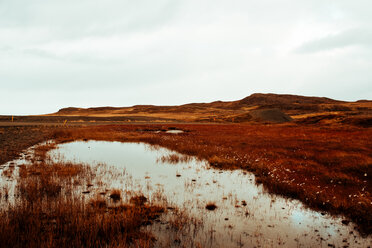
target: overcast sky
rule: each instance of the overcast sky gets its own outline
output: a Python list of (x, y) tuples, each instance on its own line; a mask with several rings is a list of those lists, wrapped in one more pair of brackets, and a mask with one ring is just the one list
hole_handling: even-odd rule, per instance
[(228, 1), (208, 0), (78, 0), (0, 0), (0, 114), (38, 114), (56, 112), (59, 108), (71, 106), (81, 107), (100, 106), (128, 106), (138, 104), (172, 105), (194, 102), (208, 102), (218, 100), (237, 100), (256, 92), (287, 93), (314, 96), (324, 96), (342, 100), (372, 99), (372, 0), (232, 0)]

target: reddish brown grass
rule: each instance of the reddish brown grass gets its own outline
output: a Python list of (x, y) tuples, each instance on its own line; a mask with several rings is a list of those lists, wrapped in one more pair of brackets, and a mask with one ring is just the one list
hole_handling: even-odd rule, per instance
[[(108, 202), (103, 198), (96, 197), (87, 202), (81, 195), (76, 195), (77, 188), (82, 188), (89, 184), (94, 174), (88, 165), (65, 163), (56, 163), (46, 158), (47, 151), (54, 146), (42, 146), (36, 149), (35, 156), (39, 158), (34, 160), (35, 162), (28, 166), (23, 165), (19, 169), (15, 194), (15, 204), (8, 204), (0, 209), (0, 247), (130, 247), (152, 247), (155, 238), (150, 234), (141, 230), (142, 225), (149, 224), (163, 212), (163, 208), (158, 206), (130, 205), (109, 206)], [(120, 195), (120, 190), (114, 190), (110, 195)]]
[(337, 214), (341, 213), (349, 217), (356, 222), (364, 233), (372, 233), (372, 181), (370, 177), (372, 173), (372, 129), (352, 127), (310, 126), (302, 126), (293, 124), (281, 125), (245, 125), (241, 124), (221, 125), (171, 125), (176, 128), (190, 131), (185, 133), (176, 135), (161, 133), (147, 132), (143, 130), (168, 129), (167, 125), (127, 125), (88, 127), (56, 133), (55, 138), (60, 142), (82, 139), (88, 139), (130, 142), (142, 141), (150, 144), (159, 145), (184, 154), (208, 160), (212, 166), (227, 169), (239, 168), (254, 172), (258, 182), (262, 182), (267, 189), (272, 192), (299, 199), (312, 208), (327, 210)]
[(141, 195), (136, 195), (138, 196), (134, 196), (130, 199), (130, 203), (134, 204), (136, 206), (142, 206), (147, 202), (147, 198), (145, 196)]
[(170, 155), (165, 155), (159, 158), (158, 161), (161, 161), (162, 163), (166, 163), (166, 162), (171, 164), (184, 163), (188, 162), (193, 158), (190, 156), (179, 154), (168, 154)]
[(114, 200), (115, 201), (119, 201), (121, 198), (121, 191), (117, 189), (113, 189), (115, 190), (112, 190), (110, 194), (110, 198)]

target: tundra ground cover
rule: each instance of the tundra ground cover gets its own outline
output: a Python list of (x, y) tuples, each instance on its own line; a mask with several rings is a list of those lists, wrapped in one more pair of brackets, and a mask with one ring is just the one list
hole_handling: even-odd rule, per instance
[[(54, 133), (54, 137), (61, 142), (83, 139), (126, 141), (139, 141), (168, 148), (186, 155), (196, 156), (209, 161), (212, 166), (225, 169), (241, 168), (255, 173), (258, 183), (262, 183), (271, 192), (299, 199), (308, 206), (317, 209), (326, 210), (336, 214), (343, 214), (347, 216), (358, 224), (362, 233), (371, 233), (372, 213), (372, 198), (371, 194), (372, 184), (370, 177), (372, 170), (372, 142), (370, 138), (372, 134), (372, 130), (363, 128), (349, 127), (303, 126), (290, 124), (284, 125), (245, 125), (241, 124), (219, 125), (176, 124), (172, 125), (153, 125), (117, 125), (66, 129)], [(184, 129), (185, 133), (173, 134), (157, 131), (170, 129)]]
[[(294, 198), (299, 199), (311, 208), (325, 210), (337, 214), (343, 214), (358, 224), (363, 234), (370, 234), (372, 224), (372, 198), (371, 194), (372, 184), (371, 175), (372, 171), (372, 130), (368, 128), (359, 128), (351, 126), (340, 126), (336, 127), (328, 126), (300, 125), (293, 124), (275, 125), (226, 124), (222, 125), (204, 124), (153, 124), (149, 125), (117, 125), (95, 126), (46, 129), (33, 127), (32, 131), (37, 138), (33, 142), (52, 138), (59, 142), (89, 139), (97, 140), (145, 142), (154, 145), (158, 145), (189, 155), (208, 160), (212, 166), (225, 169), (232, 169), (239, 168), (254, 172), (258, 183), (262, 183), (271, 192)], [(178, 129), (186, 131), (178, 134), (162, 132), (169, 129)], [(19, 152), (24, 146), (19, 145), (12, 149), (12, 156)], [(1, 156), (2, 162), (10, 159), (9, 152)], [(179, 158), (163, 158), (171, 161)], [(12, 142), (22, 143), (20, 139)]]

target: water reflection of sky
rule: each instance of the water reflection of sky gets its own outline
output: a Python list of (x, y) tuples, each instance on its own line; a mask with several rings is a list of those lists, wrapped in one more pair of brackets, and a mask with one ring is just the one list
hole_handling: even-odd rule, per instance
[(305, 217), (303, 213), (297, 210), (294, 210), (291, 215), (291, 219), (292, 219), (294, 224), (300, 224), (304, 222), (304, 219)]
[[(300, 202), (273, 195), (267, 194), (261, 186), (256, 186), (253, 175), (239, 170), (233, 171), (222, 171), (211, 168), (204, 162), (193, 159), (187, 163), (171, 164), (157, 161), (162, 155), (171, 154), (172, 152), (163, 148), (155, 149), (147, 145), (135, 143), (103, 142), (89, 141), (91, 142), (75, 142), (61, 145), (53, 154), (62, 154), (65, 160), (69, 160), (93, 164), (102, 163), (113, 166), (119, 171), (125, 171), (125, 175), (121, 177), (107, 177), (106, 179), (112, 187), (128, 190), (142, 191), (149, 199), (158, 192), (162, 192), (170, 205), (187, 210), (189, 214), (203, 220), (203, 228), (196, 234), (195, 239), (203, 239), (206, 233), (213, 229), (214, 236), (213, 247), (236, 247), (240, 241), (249, 246), (277, 246), (282, 244), (286, 247), (296, 247), (300, 244), (306, 247), (317, 247), (326, 241), (337, 246), (345, 245), (344, 239), (356, 246), (362, 247), (372, 240), (357, 237), (358, 243), (354, 243), (354, 236), (349, 234), (353, 227), (340, 224), (342, 219), (334, 219), (329, 216), (304, 208)], [(213, 202), (219, 207), (214, 211), (207, 211), (204, 206), (209, 202)]]

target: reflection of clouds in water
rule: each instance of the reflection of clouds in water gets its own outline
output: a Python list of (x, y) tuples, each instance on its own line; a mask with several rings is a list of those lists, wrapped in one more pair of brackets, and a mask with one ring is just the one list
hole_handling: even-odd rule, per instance
[(291, 215), (291, 219), (295, 222), (293, 223), (299, 224), (303, 223), (305, 217), (303, 213), (297, 210), (293, 210)]
[[(213, 228), (216, 239), (214, 247), (234, 247), (242, 236), (242, 242), (250, 246), (255, 246), (257, 242), (264, 246), (272, 246), (273, 244), (267, 242), (278, 239), (285, 241), (285, 247), (296, 247), (295, 239), (299, 238), (301, 246), (313, 246), (320, 233), (313, 230), (320, 230), (326, 240), (341, 246), (343, 239), (353, 239), (352, 235), (349, 234), (350, 228), (342, 225), (327, 215), (323, 217), (320, 213), (304, 208), (300, 202), (278, 196), (267, 194), (262, 185), (256, 186), (253, 174), (244, 173), (240, 170), (227, 171), (210, 168), (206, 162), (192, 159), (185, 163), (172, 164), (159, 162), (159, 157), (176, 153), (163, 148), (152, 149), (150, 146), (138, 143), (102, 142), (92, 141), (87, 143), (77, 142), (60, 145), (58, 152), (63, 153), (66, 160), (78, 160), (89, 163), (100, 162), (110, 165), (120, 171), (125, 171), (125, 175), (120, 176), (110, 175), (106, 181), (118, 188), (143, 192), (145, 196), (151, 199), (158, 197), (159, 192), (166, 198), (169, 206), (185, 209), (188, 215), (203, 220), (203, 227), (195, 237), (201, 239)], [(206, 202), (214, 202), (217, 206), (216, 211), (205, 211)], [(333, 235), (336, 229), (342, 235)], [(167, 235), (167, 229), (160, 235)], [(250, 234), (243, 237), (242, 233)], [(359, 238), (363, 242), (369, 241)], [(254, 236), (249, 236), (254, 232)]]

